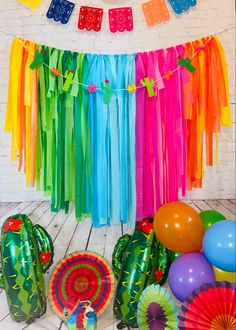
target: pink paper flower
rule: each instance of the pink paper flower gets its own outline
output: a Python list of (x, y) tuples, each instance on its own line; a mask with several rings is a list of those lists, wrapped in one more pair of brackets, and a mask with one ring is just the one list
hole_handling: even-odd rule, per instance
[(96, 92), (97, 87), (95, 86), (97, 85), (88, 85), (88, 88), (89, 92), (93, 92), (91, 93)]

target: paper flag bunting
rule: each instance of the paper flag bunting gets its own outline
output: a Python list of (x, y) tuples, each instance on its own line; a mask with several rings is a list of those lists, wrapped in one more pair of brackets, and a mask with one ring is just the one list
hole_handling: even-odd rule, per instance
[(119, 8), (109, 9), (109, 17), (110, 31), (114, 33), (118, 31), (120, 32), (124, 32), (125, 30), (130, 31), (134, 30), (133, 29), (133, 19), (132, 8), (130, 7), (126, 7), (122, 8)]
[(73, 11), (75, 6), (75, 4), (67, 0), (52, 0), (51, 4), (49, 8), (46, 16), (50, 19), (54, 19), (56, 22), (60, 22), (59, 21), (63, 24), (65, 24), (68, 22)]
[(169, 20), (169, 18), (170, 18), (168, 9), (164, 0), (152, 0), (145, 3), (142, 6), (142, 7), (146, 21), (149, 26), (152, 26), (156, 24), (160, 24), (161, 23)]
[(101, 30), (102, 21), (103, 17), (103, 10), (102, 8), (98, 8), (85, 6), (81, 6), (80, 11), (78, 23), (78, 28), (81, 30), (85, 29), (89, 31), (93, 30), (97, 32)]
[(188, 10), (191, 6), (195, 6), (196, 4), (196, 0), (168, 0), (173, 9), (176, 14), (181, 14), (183, 12)]
[(42, 0), (17, 0), (26, 6), (34, 10), (38, 9), (42, 2)]

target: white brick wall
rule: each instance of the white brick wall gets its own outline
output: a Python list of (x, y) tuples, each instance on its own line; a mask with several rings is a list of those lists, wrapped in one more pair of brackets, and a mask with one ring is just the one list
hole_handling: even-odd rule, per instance
[[(234, 0), (199, 0), (196, 8), (179, 18), (171, 14), (171, 20), (165, 24), (154, 28), (147, 27), (141, 8), (141, 3), (146, 2), (135, 0), (131, 1), (123, 0), (112, 1), (103, 0), (72, 0), (77, 4), (73, 16), (68, 25), (64, 26), (49, 21), (45, 16), (50, 0), (44, 0), (43, 4), (39, 10), (35, 11), (26, 8), (16, 0), (0, 0), (0, 7), (0, 140), (0, 201), (12, 201), (35, 200), (44, 199), (43, 195), (31, 189), (25, 189), (23, 174), (17, 172), (17, 164), (9, 162), (10, 148), (10, 135), (3, 132), (3, 124), (5, 116), (9, 62), (9, 53), (12, 37), (4, 36), (1, 31), (13, 34), (53, 46), (66, 49), (72, 49), (83, 52), (104, 53), (132, 52), (159, 49), (191, 40), (221, 31), (234, 25)], [(216, 168), (207, 168), (206, 171), (203, 189), (189, 193), (189, 198), (235, 198), (235, 169), (234, 165), (235, 159), (235, 117), (234, 113), (235, 97), (234, 57), (235, 53), (234, 36), (234, 31), (232, 30), (219, 36), (225, 50), (229, 71), (231, 109), (234, 123), (232, 129), (223, 129), (220, 139), (220, 165)], [(130, 33), (111, 34), (109, 30), (107, 13), (105, 11), (101, 33), (77, 31), (77, 25), (79, 5), (101, 6), (106, 9), (118, 5), (132, 5), (133, 9), (135, 29)]]

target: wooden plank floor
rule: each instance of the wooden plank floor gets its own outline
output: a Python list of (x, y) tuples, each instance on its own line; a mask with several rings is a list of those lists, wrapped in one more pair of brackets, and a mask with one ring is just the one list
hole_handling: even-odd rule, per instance
[[(119, 225), (94, 229), (91, 224), (91, 221), (87, 220), (79, 223), (75, 221), (73, 206), (67, 215), (62, 211), (58, 213), (51, 213), (49, 202), (23, 202), (21, 203), (0, 203), (0, 228), (5, 219), (10, 216), (19, 213), (24, 213), (28, 215), (34, 224), (38, 223), (47, 229), (53, 240), (55, 249), (54, 265), (50, 269), (45, 275), (45, 281), (47, 284), (56, 262), (57, 264), (62, 258), (71, 253), (80, 250), (85, 250), (94, 251), (101, 254), (111, 263), (113, 248), (119, 237), (130, 230), (125, 226)], [(53, 330), (66, 330), (67, 328), (52, 312), (49, 306), (45, 315), (30, 325), (23, 323), (17, 323), (12, 321), (8, 311), (8, 307), (4, 290), (0, 290), (0, 330), (38, 330), (42, 329)], [(199, 212), (203, 210), (213, 209), (218, 211), (225, 215), (227, 219), (235, 219), (235, 200), (200, 200), (187, 202)], [(98, 330), (109, 330), (116, 329), (117, 322), (114, 317), (111, 306), (98, 320)]]

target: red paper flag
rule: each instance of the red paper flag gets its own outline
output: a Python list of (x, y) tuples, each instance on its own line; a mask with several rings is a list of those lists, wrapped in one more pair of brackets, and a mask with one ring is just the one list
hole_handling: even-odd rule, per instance
[(78, 28), (81, 30), (85, 29), (89, 31), (93, 30), (97, 32), (100, 31), (102, 22), (103, 14), (103, 9), (99, 8), (85, 6), (81, 6), (80, 11), (78, 23)]
[(109, 17), (110, 31), (114, 33), (118, 31), (120, 32), (124, 32), (125, 30), (130, 31), (134, 30), (133, 29), (133, 21), (132, 8), (130, 7), (123, 7), (125, 8), (121, 8), (109, 9)]

